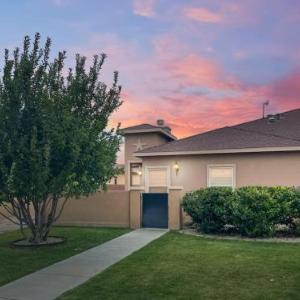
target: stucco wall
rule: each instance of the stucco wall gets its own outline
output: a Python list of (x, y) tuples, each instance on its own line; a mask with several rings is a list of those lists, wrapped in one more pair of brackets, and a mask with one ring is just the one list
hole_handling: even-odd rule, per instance
[(128, 190), (129, 182), (129, 178), (128, 174), (129, 170), (129, 162), (141, 162), (142, 160), (134, 156), (133, 153), (137, 151), (136, 146), (133, 144), (137, 144), (140, 139), (141, 144), (145, 144), (143, 148), (146, 148), (154, 146), (161, 145), (168, 142), (168, 138), (158, 133), (139, 133), (135, 134), (127, 134), (125, 137), (125, 186)]
[[(4, 209), (0, 206), (0, 212), (6, 214)], [(4, 218), (0, 213), (0, 220), (3, 220)]]
[(106, 192), (98, 192), (91, 196), (78, 199), (70, 199), (67, 203), (57, 224), (66, 225), (111, 226), (129, 227), (129, 192), (125, 191), (108, 191)]
[[(171, 186), (182, 186), (184, 192), (201, 188), (207, 186), (207, 166), (211, 164), (234, 164), (236, 167), (236, 187), (251, 185), (261, 185), (272, 186), (277, 185), (296, 186), (300, 186), (300, 152), (294, 152), (292, 153), (263, 153), (241, 154), (229, 154), (186, 156), (151, 158), (143, 158), (143, 166), (171, 166)], [(174, 167), (176, 161), (179, 166), (179, 170), (176, 175)]]

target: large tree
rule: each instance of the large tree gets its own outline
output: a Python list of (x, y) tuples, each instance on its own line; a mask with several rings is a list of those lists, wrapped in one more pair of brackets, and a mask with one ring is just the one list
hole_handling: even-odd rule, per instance
[(25, 224), (31, 231), (30, 242), (37, 244), (46, 241), (51, 227), (58, 218), (67, 199), (89, 194), (105, 186), (105, 184), (115, 173), (114, 167), (121, 139), (117, 129), (107, 129), (109, 117), (121, 105), (117, 71), (110, 87), (99, 81), (99, 74), (105, 60), (105, 54), (95, 55), (87, 72), (85, 56), (76, 55), (76, 64), (74, 70), (65, 71), (64, 64), (66, 53), (61, 51), (51, 62), (49, 57), (51, 41), (48, 37), (44, 46), (40, 47), (40, 35), (37, 33), (32, 44), (29, 36), (24, 37), (23, 49), (16, 48), (12, 54), (5, 50), (3, 74), (0, 80), (0, 204), (5, 210), (4, 215), (21, 226)]

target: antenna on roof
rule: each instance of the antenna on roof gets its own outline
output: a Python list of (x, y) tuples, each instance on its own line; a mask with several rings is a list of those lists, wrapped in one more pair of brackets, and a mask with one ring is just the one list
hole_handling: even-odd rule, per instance
[(267, 101), (265, 101), (262, 105), (262, 114), (263, 120), (265, 117), (266, 105), (267, 107), (270, 103), (268, 99)]

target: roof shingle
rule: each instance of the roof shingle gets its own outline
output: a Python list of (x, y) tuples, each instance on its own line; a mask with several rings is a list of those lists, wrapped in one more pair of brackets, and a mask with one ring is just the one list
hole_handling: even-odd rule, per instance
[(158, 146), (145, 149), (135, 153), (139, 154), (148, 153), (179, 152), (204, 151), (234, 149), (260, 148), (279, 147), (300, 147), (300, 109), (286, 112), (280, 115), (280, 119), (270, 122), (268, 118), (255, 120), (230, 127), (225, 127), (175, 141)]

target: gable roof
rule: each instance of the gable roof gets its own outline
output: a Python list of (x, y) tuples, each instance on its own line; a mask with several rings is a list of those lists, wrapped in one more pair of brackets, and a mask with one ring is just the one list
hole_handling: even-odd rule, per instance
[(125, 128), (122, 129), (121, 132), (126, 135), (127, 134), (143, 133), (147, 133), (156, 132), (161, 134), (167, 137), (171, 140), (177, 140), (177, 138), (171, 133), (171, 129), (169, 127), (165, 126), (157, 126), (149, 124), (139, 124), (141, 125), (137, 125)]
[(300, 151), (300, 108), (280, 114), (271, 122), (268, 118), (256, 120), (229, 127), (226, 127), (199, 134), (162, 145), (149, 148), (136, 152), (135, 155), (139, 157), (146, 156), (172, 155), (191, 154), (233, 153), (248, 152), (283, 151)]

